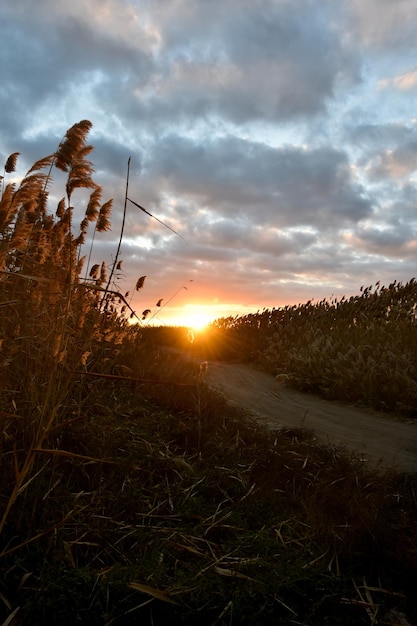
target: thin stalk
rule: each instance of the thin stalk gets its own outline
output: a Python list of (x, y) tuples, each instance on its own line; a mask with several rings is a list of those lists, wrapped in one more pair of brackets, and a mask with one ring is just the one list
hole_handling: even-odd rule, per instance
[(93, 232), (91, 242), (88, 258), (86, 265), (86, 269), (84, 277), (84, 279), (86, 282), (88, 278), (88, 274), (90, 267), (91, 257), (94, 244), (95, 237), (97, 230), (97, 221), (96, 221)]
[(121, 231), (115, 257), (105, 290), (102, 301), (102, 305), (105, 302), (106, 296), (111, 284), (112, 279), (117, 265), (123, 238), (124, 229), (127, 209), (128, 191), (129, 182), (130, 168), (131, 157), (129, 157), (127, 167), (126, 185), (123, 215)]
[[(147, 321), (148, 323), (153, 319), (156, 317), (158, 320), (157, 316), (178, 294), (182, 289), (188, 290), (188, 288), (184, 285), (183, 285), (175, 291), (175, 292), (157, 311), (153, 313), (149, 319)], [(187, 282), (193, 282), (192, 278)]]

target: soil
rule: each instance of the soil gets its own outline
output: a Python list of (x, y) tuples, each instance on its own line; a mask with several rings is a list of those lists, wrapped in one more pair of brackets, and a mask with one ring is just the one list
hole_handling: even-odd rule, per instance
[(374, 468), (378, 467), (384, 470), (392, 468), (398, 471), (417, 472), (417, 420), (406, 420), (358, 407), (325, 400), (315, 396), (297, 391), (276, 380), (273, 376), (255, 369), (247, 365), (209, 361), (205, 382), (219, 390), (230, 402), (247, 410), (272, 430), (284, 428), (303, 428), (313, 431), (313, 436), (318, 442), (344, 448), (355, 452), (363, 462)]

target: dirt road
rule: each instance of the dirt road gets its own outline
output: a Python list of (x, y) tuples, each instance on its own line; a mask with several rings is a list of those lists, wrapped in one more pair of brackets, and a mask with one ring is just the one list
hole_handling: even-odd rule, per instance
[(218, 389), (229, 401), (250, 411), (271, 429), (277, 429), (285, 427), (301, 427), (313, 430), (318, 441), (335, 445), (341, 445), (358, 453), (368, 465), (384, 468), (393, 467), (400, 471), (417, 472), (417, 423), (402, 421), (373, 412), (358, 408), (327, 401), (311, 395), (298, 392), (282, 385), (271, 376), (245, 365), (219, 362), (209, 362), (206, 381), (209, 385)]

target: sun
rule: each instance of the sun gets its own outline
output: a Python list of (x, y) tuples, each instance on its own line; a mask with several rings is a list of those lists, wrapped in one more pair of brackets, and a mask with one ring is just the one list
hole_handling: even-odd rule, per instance
[(198, 316), (200, 315), (193, 315), (193, 316), (189, 318), (187, 323), (186, 325), (196, 332), (203, 332), (207, 327), (209, 323), (209, 320), (204, 315)]
[(200, 321), (198, 321), (194, 323), (193, 324), (191, 327), (193, 331), (198, 332), (198, 333), (203, 332), (207, 329), (208, 323), (206, 322)]
[(183, 325), (189, 328), (195, 332), (202, 332), (206, 329), (209, 324), (211, 320), (209, 316), (205, 311), (194, 310), (189, 312), (183, 319)]

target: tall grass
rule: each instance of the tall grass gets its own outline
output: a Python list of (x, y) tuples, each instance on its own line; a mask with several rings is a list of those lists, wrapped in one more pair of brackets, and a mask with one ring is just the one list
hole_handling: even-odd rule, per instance
[[(0, 417), (2, 424), (0, 440), (2, 478), (11, 487), (0, 520), (0, 533), (5, 526), (11, 509), (18, 498), (22, 496), (49, 461), (43, 452), (45, 446), (49, 449), (59, 441), (59, 428), (73, 413), (77, 387), (83, 384), (74, 372), (81, 369), (88, 358), (97, 363), (110, 357), (123, 331), (124, 321), (115, 314), (100, 315), (99, 308), (103, 286), (107, 279), (104, 261), (99, 273), (86, 281), (80, 278), (85, 260), (82, 251), (90, 226), (97, 232), (108, 230), (112, 200), (101, 203), (102, 190), (93, 180), (93, 166), (87, 158), (93, 148), (85, 143), (92, 124), (83, 120), (69, 129), (54, 153), (37, 161), (19, 182), (7, 181), (15, 170), (18, 154), (12, 155), (6, 163), (0, 207), (0, 334), (1, 348)], [(56, 169), (65, 173), (64, 194), (54, 213), (49, 209), (49, 192)], [(74, 195), (79, 188), (91, 190), (80, 224), (74, 224)]]
[(413, 279), (404, 284), (395, 282), (386, 287), (379, 285), (362, 288), (359, 295), (341, 299), (325, 300), (264, 311), (244, 316), (217, 320), (212, 331), (220, 337), (223, 347), (218, 356), (257, 362), (274, 374), (288, 374), (293, 384), (302, 389), (319, 393), (326, 397), (369, 405), (379, 409), (407, 414), (415, 414), (417, 393), (417, 282)]
[[(415, 285), (390, 287), (375, 294), (369, 289), (355, 302), (300, 306), (216, 322), (211, 333), (189, 345), (185, 329), (154, 329), (128, 325), (122, 307), (131, 312), (126, 298), (109, 284), (105, 260), (90, 267), (95, 236), (110, 227), (111, 200), (102, 203), (102, 190), (94, 182), (87, 136), (92, 125), (84, 120), (70, 128), (56, 152), (37, 162), (18, 183), (13, 178), (19, 155), (15, 153), (6, 161), (0, 206), (0, 507), (0, 624), (8, 624), (149, 624), (324, 624), (393, 623), (390, 614), (417, 619), (415, 595), (417, 520), (414, 477), (368, 472), (358, 460), (342, 450), (316, 445), (303, 430), (267, 431), (203, 384), (193, 359), (179, 355), (187, 347), (192, 356), (203, 350), (203, 359), (227, 355), (232, 358), (258, 360), (277, 372), (284, 369), (301, 378), (300, 349), (324, 336), (343, 347), (338, 314), (344, 309), (351, 336), (369, 337), (371, 347), (403, 328), (402, 352), (411, 360), (406, 343), (413, 342)], [(54, 211), (50, 211), (50, 192), (57, 168), (65, 177), (63, 197)], [(378, 322), (381, 299), (386, 298), (385, 313)], [(311, 384), (312, 368), (305, 368), (304, 377)], [(137, 280), (136, 289), (143, 289), (144, 275)]]

